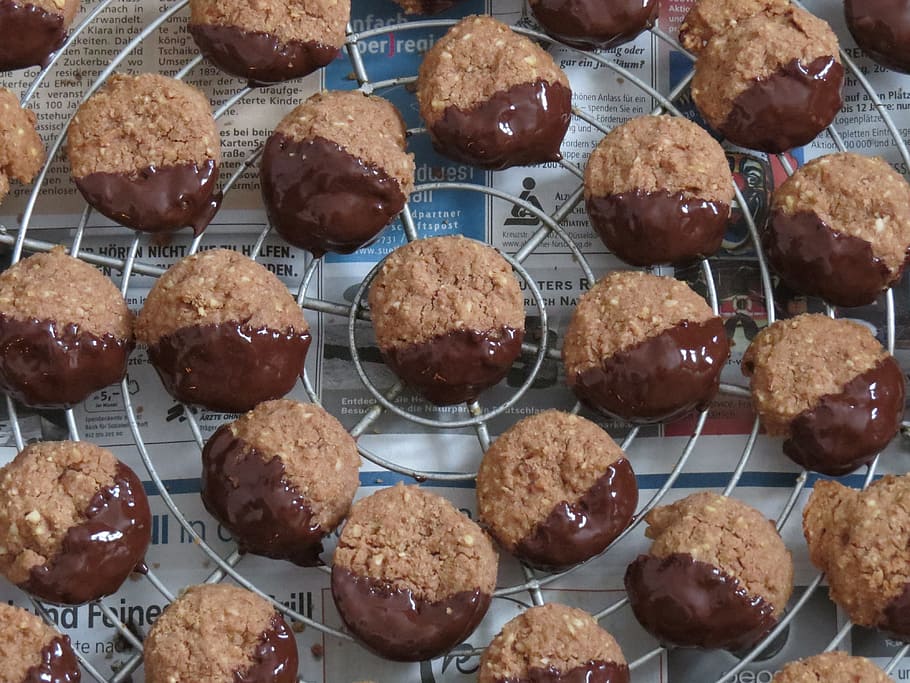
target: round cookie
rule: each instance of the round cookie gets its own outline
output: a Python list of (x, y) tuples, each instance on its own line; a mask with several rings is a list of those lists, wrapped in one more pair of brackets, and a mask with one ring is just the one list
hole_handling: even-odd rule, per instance
[(910, 543), (910, 475), (896, 476), (887, 475), (864, 491), (848, 488), (832, 481), (817, 481), (803, 513), (803, 529), (812, 563), (826, 574), (832, 600), (845, 611), (854, 623), (861, 626), (878, 628), (891, 633), (903, 640), (910, 640), (910, 559), (906, 550)]
[(593, 409), (631, 422), (653, 422), (674, 419), (695, 410), (703, 410), (718, 392), (721, 371), (729, 355), (729, 345), (722, 322), (703, 299), (683, 282), (635, 271), (614, 271), (599, 281), (580, 298), (566, 331), (562, 352), (568, 386), (581, 401)]
[(850, 307), (872, 303), (881, 292), (899, 281), (910, 253), (910, 184), (883, 159), (848, 153), (838, 153), (815, 159), (799, 169), (774, 191), (770, 214), (763, 235), (763, 245), (770, 263), (788, 286), (801, 293), (821, 297), (836, 305)]
[(567, 44), (582, 49), (609, 49), (633, 40), (645, 30), (653, 26), (658, 14), (658, 0), (612, 0), (608, 2), (598, 2), (594, 0), (530, 0), (529, 4), (534, 16), (547, 32)]
[(447, 652), (470, 635), (482, 619), (489, 606), (497, 575), (498, 557), (490, 541), (480, 528), (445, 499), (414, 486), (399, 485), (383, 489), (355, 503), (343, 528), (333, 560), (331, 587), (336, 607), (346, 626), (366, 647), (383, 657), (398, 661), (416, 661), (430, 659)]
[(380, 351), (388, 364), (399, 377), (437, 406), (474, 401), (481, 391), (498, 383), (507, 373), (520, 354), (524, 333), (525, 312), (521, 290), (510, 266), (493, 247), (459, 236), (447, 236), (414, 241), (394, 251), (387, 257), (370, 287), (368, 296), (373, 326)]
[(355, 441), (336, 419), (319, 406), (283, 399), (264, 402), (234, 422), (221, 426), (208, 440), (203, 450), (202, 499), (206, 508), (234, 537), (242, 551), (290, 561), (301, 566), (321, 565), (322, 538), (333, 530), (346, 515), (359, 485), (360, 459)]
[(790, 6), (784, 12), (760, 13), (737, 23), (711, 39), (698, 58), (691, 87), (692, 97), (698, 109), (708, 123), (731, 142), (749, 148), (767, 152), (779, 153), (810, 142), (833, 121), (842, 106), (843, 67), (840, 62), (837, 37), (826, 22), (795, 6)]
[(697, 0), (690, 8), (679, 30), (679, 41), (685, 49), (697, 55), (704, 49), (713, 37), (728, 30), (744, 20), (760, 14), (777, 14), (786, 11), (790, 6), (790, 0)]
[(0, 0), (0, 72), (10, 71), (35, 66), (46, 66), (52, 53), (59, 49), (66, 40), (67, 32), (81, 6), (79, 0)]
[(457, 161), (492, 170), (561, 160), (559, 149), (569, 125), (571, 113), (571, 90), (566, 76), (547, 52), (527, 38), (514, 32), (506, 25), (488, 16), (471, 15), (455, 25), (426, 53), (419, 70), (417, 86), (418, 105), (434, 147), (439, 153)]
[(774, 628), (785, 609), (793, 588), (793, 564), (791, 556), (773, 524), (758, 511), (738, 500), (706, 492), (691, 495), (671, 505), (655, 508), (646, 515), (646, 536), (654, 541), (650, 550), (633, 561), (626, 571), (625, 584), (633, 612), (644, 628), (663, 643), (679, 646), (737, 651), (753, 647)]
[(252, 3), (239, 0), (190, 0), (191, 13), (188, 29), (203, 55), (222, 70), (249, 82), (251, 86), (270, 84), (304, 76), (329, 63), (337, 56), (345, 40), (345, 30), (350, 17), (350, 0), (273, 0), (268, 3)]
[(821, 314), (806, 314), (775, 323), (757, 334), (742, 359), (742, 373), (751, 378), (752, 403), (768, 435), (785, 437), (783, 452), (800, 466), (832, 476), (841, 476), (871, 462), (900, 430), (904, 409), (905, 381), (901, 367), (865, 326), (848, 320), (835, 320)]
[(152, 627), (144, 644), (145, 675), (147, 683), (170, 683), (174, 681), (268, 681), (272, 683), (292, 683), (297, 680), (298, 652), (294, 634), (284, 619), (269, 602), (252, 592), (232, 585), (218, 584), (190, 586), (167, 607)]
[(630, 679), (628, 666), (619, 645), (610, 633), (601, 628), (586, 611), (555, 603), (532, 607), (507, 623), (482, 654), (477, 683), (503, 683), (507, 681), (596, 681), (600, 683), (628, 683)]
[(0, 388), (25, 405), (42, 408), (68, 407), (84, 400), (94, 392), (121, 380), (126, 374), (128, 358), (134, 345), (132, 332), (133, 316), (118, 288), (96, 268), (66, 254), (63, 248), (58, 246), (48, 253), (36, 254), (15, 264), (0, 274)]
[(906, 0), (845, 0), (844, 5), (848, 29), (859, 46), (867, 55), (880, 64), (903, 73), (910, 73), (910, 3)]
[(593, 226), (607, 247), (625, 262), (638, 266), (685, 263), (712, 255), (720, 248), (729, 219), (734, 193), (733, 179), (723, 148), (701, 127), (682, 117), (664, 116), (644, 116), (633, 119), (615, 128), (597, 145), (586, 165), (584, 179), (586, 207)]
[(80, 683), (81, 677), (78, 662), (68, 638), (28, 611), (5, 603), (0, 603), (0, 680), (9, 683)]
[(320, 257), (326, 252), (350, 253), (373, 241), (403, 208), (414, 184), (414, 158), (406, 150), (406, 128), (399, 112), (391, 103), (381, 97), (364, 95), (358, 91), (330, 91), (315, 94), (284, 117), (266, 143), (260, 169), (262, 192), (271, 223), (285, 240)]
[(155, 74), (146, 73), (136, 76), (115, 74), (79, 108), (68, 129), (67, 152), (74, 181), (87, 202), (106, 217), (125, 226), (146, 232), (167, 232), (191, 226), (196, 234), (202, 233), (220, 206), (220, 194), (215, 194), (221, 157), (219, 136), (207, 97), (196, 88), (179, 80)]
[(106, 450), (88, 442), (59, 441), (31, 443), (0, 471), (0, 573), (12, 583), (43, 600), (63, 604), (81, 604), (115, 592), (135, 569), (141, 567), (151, 534), (150, 508), (141, 482), (134, 472)]
[(787, 664), (775, 675), (770, 683), (818, 683), (823, 680), (827, 683), (894, 683), (892, 679), (873, 663), (864, 657), (851, 656), (839, 651), (832, 651)]
[(478, 512), (481, 521), (500, 545), (526, 563), (544, 569), (563, 569), (588, 559), (602, 552), (630, 523), (638, 501), (638, 490), (634, 472), (623, 451), (604, 430), (586, 418), (551, 410), (521, 420), (496, 439), (484, 455), (477, 477)]
[(148, 347), (149, 358), (168, 392), (178, 400), (225, 412), (246, 412), (262, 401), (282, 397), (291, 390), (304, 369), (305, 358), (312, 337), (301, 310), (282, 282), (262, 265), (235, 251), (224, 249), (212, 249), (186, 257), (171, 266), (150, 291), (136, 322), (136, 339)]
[[(31, 183), (45, 162), (46, 154), (43, 143), (36, 130), (36, 116), (32, 111), (19, 106), (18, 98), (8, 89), (0, 87), (0, 205), (10, 191), (10, 178), (25, 184)], [(3, 3), (10, 0), (0, 0), (0, 16), (3, 11)]]

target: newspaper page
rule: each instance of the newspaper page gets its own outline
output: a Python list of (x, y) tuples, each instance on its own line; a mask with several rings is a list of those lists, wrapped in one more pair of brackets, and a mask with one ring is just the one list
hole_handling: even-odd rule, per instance
[[(595, 279), (622, 265), (593, 233), (578, 197), (579, 176), (556, 163), (492, 173), (449, 161), (434, 152), (422, 128), (410, 82), (377, 90), (400, 109), (412, 133), (407, 146), (416, 156), (416, 186), (409, 208), (420, 237), (458, 233), (485, 240), (512, 255), (544, 226), (538, 214), (477, 189), (420, 189), (428, 183), (456, 182), (509, 194), (551, 216), (558, 211), (561, 227), (589, 262)], [(770, 316), (743, 211), (763, 222), (773, 189), (793, 167), (835, 148), (824, 134), (815, 142), (780, 158), (728, 146), (728, 157), (748, 206), (736, 209), (720, 254), (710, 260), (722, 317), (734, 347), (722, 382), (744, 387), (739, 363), (743, 352)], [(228, 533), (205, 512), (199, 496), (200, 453), (185, 411), (192, 410), (205, 438), (233, 416), (184, 407), (164, 392), (141, 347), (131, 356), (127, 385), (144, 441), (160, 477), (194, 530), (223, 557), (235, 549)], [(303, 681), (345, 683), (368, 678), (382, 683), (475, 681), (479, 659), (467, 653), (488, 643), (502, 625), (532, 603), (526, 590), (496, 599), (479, 629), (449, 655), (420, 665), (385, 662), (355, 644), (295, 623)], [(101, 12), (51, 70), (31, 101), (45, 143), (52, 144), (98, 75), (147, 26), (173, 5), (165, 0), (117, 0)], [(80, 437), (107, 447), (145, 478), (154, 514), (148, 565), (171, 591), (208, 579), (215, 567), (165, 505), (146, 474), (125, 416), (120, 386), (110, 386), (74, 409)], [(561, 151), (565, 160), (579, 171), (606, 129), (656, 110), (657, 101), (626, 77), (580, 51), (552, 45), (549, 51), (571, 79), (574, 105), (600, 125), (574, 117)], [(316, 90), (358, 88), (350, 59), (344, 53), (324, 70), (302, 80), (251, 91), (222, 114), (223, 181), (244, 166), (285, 114)], [(387, 411), (359, 437), (359, 446), (402, 467), (437, 473), (475, 472), (483, 451), (473, 429), (428, 429)], [(304, 310), (314, 335), (306, 369), (322, 404), (348, 428), (356, 426), (375, 401), (353, 368), (347, 317)], [(354, 47), (373, 82), (416, 75), (422, 55), (445, 31), (445, 27), (382, 29), (412, 21), (390, 0), (355, 1), (351, 25), (354, 33), (373, 32)], [(701, 489), (723, 490), (744, 450), (754, 420), (747, 398), (726, 391), (712, 404), (703, 434), (665, 501), (669, 502)], [(525, 286), (529, 337), (557, 350), (574, 304), (591, 283), (566, 240), (550, 233), (522, 264), (540, 287), (549, 323), (542, 331), (539, 308)], [(317, 622), (341, 629), (325, 572), (249, 555), (241, 559), (236, 569), (268, 595)], [(543, 598), (600, 612), (623, 598), (624, 567), (647, 546), (640, 526), (605, 555), (544, 586)], [(783, 663), (823, 650), (847, 618), (818, 589), (782, 636), (731, 681), (767, 683)], [(77, 607), (46, 606), (50, 617), (71, 637), (74, 648), (107, 677), (118, 671), (137, 654), (96, 604)], [(349, 256), (327, 255), (318, 266), (305, 296), (350, 307), (363, 279), (380, 260), (406, 240), (398, 220), (377, 241)], [(255, 162), (240, 175), (202, 241), (201, 248), (226, 247), (248, 253), (266, 225)], [(781, 454), (781, 441), (760, 436), (734, 495), (776, 519), (793, 489), (799, 469)], [(69, 178), (64, 153), (55, 155), (30, 219), (29, 239), (69, 245), (85, 206)], [(697, 420), (691, 417), (670, 424), (641, 427), (629, 450), (645, 503), (657, 493), (686, 447)], [(691, 70), (691, 58), (647, 31), (633, 41), (600, 54), (660, 93), (667, 93)], [(883, 156), (906, 174), (892, 139), (861, 86), (848, 74), (844, 109), (835, 122), (848, 150)], [(176, 74), (196, 56), (184, 7), (128, 53), (117, 69)], [(828, 20), (881, 97), (904, 138), (910, 128), (910, 79), (876, 66), (854, 46), (837, 0), (812, 0), (808, 9)], [(718, 678), (739, 660), (731, 652), (659, 651), (634, 670), (639, 682), (701, 683)], [(548, 356), (524, 397), (488, 423), (493, 438), (523, 417), (548, 408), (573, 409), (576, 401), (565, 385), (561, 364)], [(141, 639), (167, 604), (148, 581), (137, 576), (104, 602)], [(269, 233), (257, 258), (296, 294), (312, 257)], [(92, 212), (81, 247), (84, 253), (124, 260), (134, 235)], [(626, 606), (601, 621), (618, 639), (629, 662), (653, 653), (658, 645), (638, 624)], [(527, 7), (516, 0), (464, 0), (440, 18), (487, 12), (518, 27), (537, 28)], [(167, 240), (141, 238), (136, 261), (162, 270), (190, 252), (190, 236), (180, 233)], [(205, 90), (216, 110), (245, 85), (203, 61), (188, 72), (187, 80)], [(796, 563), (796, 601), (817, 574), (808, 561), (799, 523), (808, 488), (782, 531)], [(382, 392), (396, 382), (383, 363), (368, 322), (356, 326), (356, 347), (369, 379)], [(68, 432), (63, 413), (19, 408), (18, 418), (26, 440), (66, 438)], [(841, 647), (885, 664), (901, 645), (872, 630), (853, 628)], [(525, 356), (502, 383), (481, 396), (487, 411), (508, 399), (527, 380), (534, 358)], [(906, 280), (895, 288), (898, 356), (906, 368), (910, 346), (910, 304)], [(475, 500), (472, 482), (441, 482), (430, 479), (422, 484), (473, 516)], [(414, 415), (448, 421), (468, 417), (465, 407), (435, 408), (406, 391), (394, 403)], [(359, 498), (398, 481), (415, 481), (363, 460)], [(776, 317), (823, 308), (775, 284)], [(28, 188), (17, 187), (0, 209), (0, 224), (14, 231), (26, 206)], [(663, 2), (658, 26), (673, 37), (693, 0)], [(880, 472), (907, 472), (910, 466), (907, 446), (898, 438), (881, 460)], [(848, 312), (870, 325), (884, 342), (886, 312), (882, 302)], [(129, 284), (128, 303), (138, 311), (155, 277), (134, 272)], [(518, 563), (503, 553), (499, 586), (519, 586), (526, 580)], [(0, 85), (25, 94), (37, 69), (0, 76)], [(620, 441), (631, 431), (628, 425), (583, 411)], [(703, 270), (691, 267), (674, 273), (706, 295)], [(2, 458), (9, 461), (16, 451), (8, 415), (2, 425)], [(34, 610), (22, 592), (2, 582), (0, 598)], [(674, 103), (687, 116), (698, 118), (687, 90)], [(902, 663), (894, 674), (899, 680), (910, 676), (910, 663)], [(850, 485), (861, 486), (861, 474), (844, 478)], [(330, 561), (334, 540), (329, 538), (323, 557)], [(106, 273), (119, 284), (121, 272), (107, 267)], [(132, 673), (132, 681), (143, 681), (141, 666)], [(308, 400), (301, 385), (291, 397)], [(82, 17), (95, 6), (86, 1)]]

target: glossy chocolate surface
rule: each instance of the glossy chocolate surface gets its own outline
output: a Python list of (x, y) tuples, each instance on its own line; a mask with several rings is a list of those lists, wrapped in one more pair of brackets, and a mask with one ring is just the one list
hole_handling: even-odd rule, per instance
[(638, 266), (668, 264), (683, 264), (712, 255), (720, 248), (730, 215), (730, 206), (726, 203), (684, 196), (682, 192), (672, 194), (668, 191), (650, 192), (635, 190), (630, 192), (590, 197), (586, 200), (587, 211), (593, 226), (607, 247), (626, 263)]
[(575, 503), (559, 502), (545, 519), (536, 525), (530, 534), (517, 545), (513, 554), (532, 566), (549, 570), (563, 569), (588, 559), (602, 552), (630, 523), (638, 501), (638, 488), (632, 467), (626, 458), (620, 458), (608, 467), (606, 473)]
[(270, 221), (280, 235), (291, 244), (307, 250), (318, 258), (328, 251), (339, 253), (350, 253), (371, 242), (402, 209), (406, 199), (397, 180), (378, 167), (356, 158), (335, 143), (320, 137), (298, 141), (275, 132), (266, 142), (261, 165), (261, 186)]
[(47, 564), (31, 568), (29, 579), (19, 586), (42, 600), (62, 604), (81, 604), (115, 592), (142, 561), (151, 538), (151, 515), (149, 505), (141, 482), (133, 471), (118, 462), (113, 484), (99, 489), (84, 512), (85, 521), (67, 530), (60, 551)]
[(889, 68), (906, 73), (910, 73), (910, 0), (845, 0), (844, 6), (848, 28), (861, 49), (877, 62)]
[(348, 628), (369, 649), (383, 657), (396, 661), (421, 661), (444, 654), (465, 640), (481, 621), (490, 604), (491, 596), (478, 590), (459, 592), (439, 602), (429, 602), (415, 597), (410, 590), (396, 587), (385, 581), (357, 575), (336, 563), (332, 569), (332, 593), (340, 616)]
[(442, 118), (427, 128), (434, 147), (441, 154), (457, 161), (491, 170), (499, 170), (514, 166), (528, 165), (561, 160), (559, 149), (568, 127), (571, 115), (571, 90), (561, 84), (539, 80), (533, 83), (521, 84), (493, 94), (489, 99), (466, 110), (451, 106), (445, 109)]
[(899, 594), (893, 598), (885, 608), (879, 627), (902, 640), (910, 641), (910, 583), (907, 583)]
[(563, 672), (552, 666), (545, 668), (532, 668), (528, 670), (528, 677), (509, 677), (497, 679), (497, 683), (629, 683), (630, 679), (629, 669), (627, 665), (597, 660), (593, 660)]
[(230, 425), (223, 425), (209, 438), (202, 452), (203, 467), (201, 487), (202, 500), (206, 508), (235, 538), (241, 551), (278, 559), (286, 559), (301, 566), (316, 566), (322, 564), (319, 555), (322, 551), (321, 541), (326, 532), (313, 520), (308, 500), (287, 479), (285, 467), (280, 458), (266, 456), (244, 441), (233, 436)]
[(582, 49), (608, 49), (632, 40), (644, 30), (653, 26), (658, 14), (658, 0), (531, 0), (530, 6), (535, 17), (549, 34), (572, 46)]
[(841, 476), (869, 463), (887, 445), (900, 429), (904, 411), (905, 379), (901, 369), (893, 357), (888, 356), (877, 365), (848, 382), (840, 393), (823, 396), (815, 407), (800, 414), (791, 422), (790, 435), (783, 445), (784, 453), (801, 466), (830, 476)]
[(245, 30), (235, 26), (190, 23), (188, 29), (203, 55), (222, 70), (227, 73), (248, 81), (250, 86), (260, 86), (302, 77), (331, 62), (339, 54), (339, 49), (316, 41), (293, 41), (284, 42), (276, 36), (266, 32)]
[(64, 24), (64, 14), (51, 13), (35, 5), (14, 0), (0, 0), (0, 72), (9, 71), (35, 66), (43, 66), (47, 64), (49, 56), (62, 45), (66, 38), (67, 28)]
[(819, 57), (806, 66), (794, 59), (769, 77), (756, 79), (753, 84), (733, 101), (731, 111), (718, 131), (732, 142), (749, 148), (772, 153), (783, 152), (808, 143), (830, 124), (842, 107), (842, 89), (844, 81), (844, 68), (832, 57)]
[(222, 197), (220, 193), (215, 193), (219, 173), (217, 164), (209, 158), (201, 167), (197, 163), (159, 167), (148, 167), (133, 173), (94, 173), (75, 179), (75, 183), (87, 202), (102, 214), (120, 224), (140, 231), (153, 233), (168, 232), (190, 226), (196, 235), (200, 234), (207, 226), (219, 209)]
[(275, 613), (271, 619), (268, 628), (262, 633), (252, 657), (253, 661), (246, 669), (233, 672), (233, 683), (295, 683), (297, 679), (298, 661), (297, 645), (293, 634), (285, 621), (279, 614)]
[(689, 554), (673, 554), (663, 558), (641, 555), (629, 565), (625, 577), (625, 585), (634, 614), (643, 627), (665, 645), (736, 651), (752, 647), (771, 631), (777, 622), (773, 606), (761, 597), (749, 595), (739, 581), (713, 565), (695, 560)]
[(289, 392), (303, 371), (306, 355), (311, 339), (309, 331), (284, 333), (266, 328), (251, 329), (239, 322), (222, 323), (185, 327), (162, 337), (148, 349), (149, 358), (168, 392), (179, 400), (224, 412), (246, 412), (260, 402), (282, 397)]
[(762, 237), (763, 245), (771, 266), (791, 289), (803, 294), (820, 297), (835, 305), (847, 307), (861, 306), (874, 302), (881, 292), (900, 278), (903, 268), (894, 274), (879, 257), (873, 255), (872, 246), (868, 241), (832, 229), (815, 212), (801, 211), (791, 214), (778, 209), (773, 209)]
[(682, 322), (628, 349), (621, 351), (606, 359), (601, 364), (566, 378), (580, 400), (593, 409), (632, 422), (646, 423), (675, 419), (695, 410), (704, 410), (717, 393), (721, 371), (729, 356), (730, 347), (721, 318), (713, 318), (703, 323)]
[(0, 314), (0, 388), (25, 405), (40, 408), (69, 407), (82, 401), (94, 392), (121, 380), (126, 373), (128, 358), (134, 345), (132, 340), (119, 339), (111, 335), (96, 336), (82, 331), (74, 324), (59, 326), (55, 321), (34, 319), (20, 320)]
[(494, 336), (489, 332), (481, 332), (473, 330), (459, 330), (435, 337), (428, 341), (399, 348), (381, 349), (383, 357), (394, 372), (406, 383), (436, 405), (448, 405), (473, 401), (483, 390), (496, 384), (503, 379), (521, 352), (524, 331), (503, 326)]
[(79, 683), (81, 675), (76, 657), (71, 647), (69, 637), (61, 635), (53, 639), (41, 651), (41, 663), (32, 667), (28, 670), (22, 683)]

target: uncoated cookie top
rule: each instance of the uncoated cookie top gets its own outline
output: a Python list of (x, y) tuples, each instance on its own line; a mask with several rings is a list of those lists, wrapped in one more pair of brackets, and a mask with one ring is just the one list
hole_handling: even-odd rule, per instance
[(811, 657), (785, 665), (772, 679), (772, 683), (893, 683), (893, 679), (869, 660), (863, 657), (851, 656), (839, 651), (833, 651)]
[(713, 37), (734, 27), (744, 20), (761, 13), (770, 14), (784, 12), (790, 5), (790, 0), (698, 0), (690, 9), (679, 31), (679, 40), (684, 48), (696, 54), (700, 53)]
[(43, 166), (46, 156), (43, 143), (36, 130), (36, 115), (30, 110), (21, 108), (17, 97), (8, 89), (0, 87), (0, 204), (9, 192), (11, 178), (23, 183), (30, 183)]
[(43, 663), (42, 650), (56, 638), (61, 637), (60, 633), (48, 625), (40, 618), (24, 609), (0, 602), (0, 680), (12, 683), (25, 682), (29, 670)]

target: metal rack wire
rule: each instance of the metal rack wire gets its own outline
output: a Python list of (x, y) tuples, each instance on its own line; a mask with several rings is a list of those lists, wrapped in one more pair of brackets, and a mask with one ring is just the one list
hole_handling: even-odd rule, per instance
[[(538, 311), (541, 331), (540, 342), (523, 344), (523, 355), (534, 358), (525, 381), (507, 400), (496, 406), (482, 406), (478, 401), (464, 407), (465, 417), (443, 421), (420, 416), (393, 403), (404, 387), (378, 388), (368, 376), (358, 352), (355, 334), (370, 316), (361, 303), (378, 266), (364, 278), (350, 306), (308, 294), (321, 262), (310, 260), (295, 293), (299, 306), (319, 314), (346, 318), (351, 355), (358, 375), (375, 400), (350, 430), (355, 437), (364, 433), (382, 414), (390, 412), (434, 431), (472, 427), (483, 451), (491, 444), (488, 422), (520, 400), (536, 378), (545, 359), (560, 360), (560, 353), (547, 345), (547, 308), (539, 287), (522, 265), (547, 238), (555, 236), (567, 246), (583, 275), (592, 283), (596, 278), (587, 260), (560, 224), (582, 200), (581, 169), (563, 159), (561, 166), (580, 183), (556, 212), (549, 214), (523, 199), (490, 187), (458, 183), (427, 183), (416, 186), (415, 192), (441, 189), (481, 193), (516, 206), (539, 220), (541, 226), (523, 245), (505, 258), (525, 283)], [(205, 581), (216, 582), (229, 578), (269, 600), (287, 616), (332, 637), (351, 640), (350, 635), (319, 622), (270, 598), (236, 568), (242, 556), (235, 550), (223, 558), (196, 531), (168, 491), (147, 448), (125, 379), (120, 389), (127, 421), (141, 458), (165, 505), (194, 543), (216, 567)], [(160, 267), (136, 260), (140, 246), (147, 237), (135, 236), (124, 259), (117, 259), (80, 250), (91, 209), (86, 206), (69, 245), (70, 253), (88, 262), (120, 272), (122, 293), (127, 294), (133, 274), (157, 277), (164, 272)], [(49, 170), (65, 139), (65, 126), (49, 149), (48, 161), (39, 175), (30, 194), (18, 229), (0, 229), (0, 244), (11, 245), (13, 263), (25, 252), (48, 251), (56, 245), (27, 235)], [(434, 20), (387, 26), (357, 33), (348, 31), (345, 49), (359, 87), (365, 92), (376, 92), (415, 81), (415, 75), (373, 82), (357, 48), (360, 41), (391, 32), (446, 27), (453, 21)], [(690, 435), (661, 487), (639, 508), (631, 525), (610, 548), (638, 528), (646, 512), (659, 504), (678, 479), (694, 453), (709, 413), (701, 412)], [(125, 682), (141, 663), (141, 641), (102, 599), (97, 606), (136, 652), (112, 677), (106, 677), (80, 655), (85, 672), (101, 683)], [(689, 84), (691, 72), (665, 96), (602, 54), (582, 53), (649, 95), (657, 105), (653, 112), (682, 115), (673, 103)], [(82, 101), (94, 93), (134, 50), (189, 3), (181, 0), (153, 19), (112, 61), (85, 92)], [(816, 577), (769, 636), (720, 677), (718, 683), (728, 680), (755, 659), (790, 623), (820, 584), (823, 577)], [(495, 598), (527, 593), (534, 605), (544, 602), (541, 589), (578, 569), (545, 575), (523, 566), (524, 582), (496, 588)], [(472, 481), (476, 473), (443, 474), (406, 467), (383, 455), (359, 446), (362, 456), (379, 467), (423, 481)], [(774, 293), (754, 221), (738, 186), (733, 188), (756, 252), (769, 323), (774, 321)], [(38, 75), (21, 98), (25, 104), (34, 96), (62, 54), (78, 41), (79, 36), (114, 0), (100, 0), (74, 29), (63, 47)], [(865, 89), (894, 139), (895, 146), (910, 169), (910, 154), (886, 108), (850, 56), (842, 52), (843, 63)], [(760, 428), (756, 419), (723, 493), (733, 494), (752, 456)], [(808, 481), (807, 471), (796, 475), (793, 488), (777, 517), (777, 529), (784, 527)], [(262, 148), (250, 153), (223, 185), (225, 194), (256, 164)], [(707, 260), (700, 263), (710, 303), (716, 314), (720, 308), (711, 264)], [(887, 347), (893, 353), (895, 341), (895, 311), (893, 293), (886, 293)], [(13, 400), (6, 398), (16, 448), (25, 447)], [(407, 240), (421, 238), (407, 204), (400, 217)], [(183, 411), (196, 444), (201, 449), (205, 440), (194, 411)], [(218, 119), (252, 90), (243, 87), (216, 108), (215, 115)], [(150, 570), (144, 577), (168, 602), (175, 593)], [(606, 135), (609, 130), (581, 108), (573, 108), (573, 115)], [(621, 599), (593, 614), (599, 621), (625, 608), (628, 600)], [(664, 648), (656, 647), (629, 664), (632, 671), (665, 652)], [(70, 439), (80, 439), (74, 411), (65, 411)], [(684, 52), (672, 37), (656, 27), (651, 32), (674, 49)], [(514, 29), (543, 43), (554, 43), (553, 38), (529, 29)], [(198, 55), (174, 75), (184, 79), (203, 59)], [(851, 625), (845, 625), (825, 649), (835, 649), (849, 633)], [(317, 404), (320, 399), (307, 374), (302, 381), (308, 397)], [(910, 648), (905, 645), (884, 668), (890, 674)], [(270, 230), (265, 228), (254, 243), (251, 256), (256, 259)], [(840, 135), (832, 125), (827, 132), (837, 149), (846, 150)], [(626, 435), (621, 446), (628, 450), (640, 432), (635, 426)], [(745, 388), (724, 384), (721, 389), (731, 395), (749, 396)], [(873, 481), (878, 459), (867, 468), (864, 487)], [(204, 232), (192, 241), (190, 252), (198, 250), (206, 236)], [(793, 172), (786, 156), (779, 157), (788, 174)], [(36, 610), (50, 618), (43, 605), (35, 600)], [(483, 650), (475, 649), (461, 655), (476, 656)], [(408, 135), (424, 135), (424, 130), (414, 129)]]

